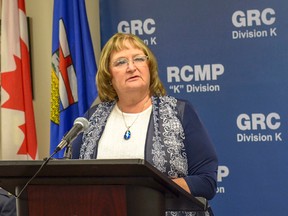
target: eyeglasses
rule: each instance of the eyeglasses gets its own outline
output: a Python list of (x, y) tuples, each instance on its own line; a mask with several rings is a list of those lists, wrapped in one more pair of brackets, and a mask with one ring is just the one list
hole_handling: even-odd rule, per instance
[[(149, 58), (148, 56), (144, 55), (138, 55), (140, 56), (135, 56), (132, 60), (133, 64), (137, 67), (145, 66), (147, 61)], [(112, 63), (112, 66), (117, 68), (122, 69), (127, 67), (130, 61), (129, 59), (123, 57), (118, 59)]]

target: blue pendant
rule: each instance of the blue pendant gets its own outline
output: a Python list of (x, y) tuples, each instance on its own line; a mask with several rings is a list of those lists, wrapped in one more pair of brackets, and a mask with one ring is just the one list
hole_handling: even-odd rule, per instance
[(127, 130), (124, 134), (124, 139), (126, 140), (130, 139), (131, 135), (131, 134), (130, 130)]

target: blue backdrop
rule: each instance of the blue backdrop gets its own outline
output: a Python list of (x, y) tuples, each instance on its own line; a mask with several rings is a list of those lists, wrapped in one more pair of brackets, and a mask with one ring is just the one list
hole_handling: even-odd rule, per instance
[(232, 0), (228, 2), (223, 0), (204, 0), (200, 1), (192, 0), (100, 0), (101, 37), (103, 45), (115, 32), (129, 32), (137, 35), (145, 41), (154, 52), (159, 62), (159, 72), (169, 94), (181, 98), (188, 99), (195, 106), (206, 126), (216, 147), (219, 157), (218, 192), (215, 198), (210, 202), (216, 215), (250, 216), (261, 215), (286, 215), (288, 211), (286, 200), (288, 189), (288, 145), (287, 141), (288, 121), (288, 103), (287, 99), (288, 87), (288, 73), (287, 69), (288, 55), (288, 1), (278, 0), (269, 1), (259, 0), (250, 1), (246, 0)]

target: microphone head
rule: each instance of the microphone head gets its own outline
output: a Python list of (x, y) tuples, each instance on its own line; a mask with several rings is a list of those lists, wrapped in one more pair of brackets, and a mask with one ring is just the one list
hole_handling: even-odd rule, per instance
[(82, 132), (88, 128), (89, 123), (87, 119), (83, 117), (79, 117), (74, 120), (74, 124), (73, 126), (68, 132), (62, 139), (60, 143), (58, 145), (55, 150), (55, 154), (56, 153), (68, 145)]
[(74, 125), (78, 124), (81, 125), (82, 129), (81, 132), (87, 129), (89, 124), (88, 120), (86, 118), (82, 117), (79, 117), (74, 120)]

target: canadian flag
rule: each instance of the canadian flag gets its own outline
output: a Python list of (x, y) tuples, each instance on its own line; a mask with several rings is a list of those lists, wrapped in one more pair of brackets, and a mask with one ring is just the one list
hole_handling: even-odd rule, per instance
[(37, 146), (35, 124), (32, 100), (32, 94), (30, 68), (30, 60), (28, 34), (27, 19), (25, 9), (25, 4), (24, 0), (2, 0), (1, 29), (1, 124), (0, 159), (7, 159), (11, 160), (16, 159), (37, 159)]

